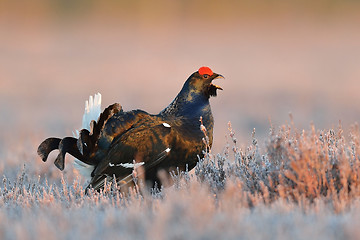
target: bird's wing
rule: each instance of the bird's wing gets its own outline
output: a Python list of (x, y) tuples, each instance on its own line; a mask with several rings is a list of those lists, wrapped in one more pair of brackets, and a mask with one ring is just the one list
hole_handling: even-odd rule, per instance
[(80, 173), (84, 173), (84, 177), (89, 178), (97, 165), (105, 158), (113, 139), (123, 134), (135, 124), (148, 115), (146, 112), (139, 110), (124, 112), (119, 104), (113, 104), (104, 110), (99, 117), (97, 122), (93, 121), (91, 123), (90, 132), (86, 129), (82, 129), (79, 133), (79, 138), (77, 142), (77, 147), (82, 155), (85, 157), (79, 161), (74, 161), (76, 168)]
[(102, 128), (99, 132), (99, 139), (98, 144), (102, 146), (107, 147), (112, 143), (114, 139), (123, 134), (131, 128), (136, 124), (140, 122), (145, 118), (146, 118), (150, 115), (144, 111), (140, 110), (131, 110), (133, 111), (120, 112), (110, 117), (112, 118), (107, 119)]
[(91, 124), (90, 131), (86, 129), (82, 129), (79, 133), (78, 148), (81, 153), (88, 161), (93, 163), (90, 165), (97, 165), (99, 160), (103, 158), (114, 138), (121, 135), (133, 126), (132, 125), (141, 120), (144, 116), (148, 115), (147, 113), (139, 110), (124, 112), (119, 104), (113, 104), (106, 108), (100, 115), (97, 121), (92, 121)]
[(105, 175), (111, 177), (114, 175), (120, 180), (127, 177), (137, 166), (142, 166), (146, 171), (159, 165), (168, 155), (171, 149), (171, 126), (165, 122), (158, 121), (150, 126), (146, 123), (140, 126), (132, 128), (116, 139), (112, 144), (105, 159), (98, 164), (93, 173), (93, 179), (91, 183), (93, 187), (98, 186), (98, 189), (102, 187), (98, 180), (103, 181), (105, 180), (101, 176)]

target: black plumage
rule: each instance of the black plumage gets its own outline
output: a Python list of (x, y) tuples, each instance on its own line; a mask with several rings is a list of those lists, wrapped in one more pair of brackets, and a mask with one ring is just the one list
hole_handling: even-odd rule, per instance
[(210, 96), (216, 96), (216, 92), (220, 87), (212, 83), (213, 79), (224, 78), (220, 75), (212, 72), (210, 68), (202, 67), (188, 78), (178, 95), (167, 107), (158, 114), (154, 115), (141, 110), (123, 111), (119, 104), (112, 104), (102, 112), (97, 121), (92, 121), (91, 132), (85, 129), (80, 131), (79, 138), (67, 137), (62, 139), (56, 138), (49, 138), (42, 142), (38, 148), (38, 153), (44, 162), (52, 150), (59, 149), (59, 153), (54, 163), (60, 170), (64, 170), (65, 154), (69, 153), (82, 162), (93, 167), (91, 174), (90, 186), (97, 190), (102, 188), (105, 180), (110, 181), (115, 176), (118, 183), (123, 184), (131, 182), (133, 168), (138, 165), (142, 165), (146, 180), (152, 183), (158, 181), (157, 174), (159, 170), (163, 169), (169, 172), (178, 168), (182, 170), (194, 168), (204, 147), (202, 140), (204, 135), (200, 128), (200, 116), (207, 129), (210, 148), (212, 144), (214, 122), (209, 101)]

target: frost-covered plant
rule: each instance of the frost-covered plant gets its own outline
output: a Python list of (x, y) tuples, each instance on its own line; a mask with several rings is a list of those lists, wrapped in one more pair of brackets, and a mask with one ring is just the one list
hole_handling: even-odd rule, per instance
[[(70, 168), (62, 175), (48, 165), (41, 164), (41, 160), (35, 158), (28, 150), (31, 144), (18, 142), (19, 146), (13, 145), (11, 149), (19, 149), (11, 154), (3, 154), (1, 172), (4, 176), (0, 188), (0, 239), (35, 239), (39, 238), (70, 239), (120, 238), (129, 239), (170, 239), (174, 238), (215, 239), (223, 238), (266, 239), (270, 236), (288, 239), (312, 238), (314, 233), (324, 239), (341, 239), (358, 236), (360, 183), (360, 134), (358, 125), (352, 127), (347, 138), (340, 125), (336, 130), (316, 130), (312, 125), (310, 131), (298, 131), (292, 122), (277, 129), (271, 128), (264, 148), (260, 148), (253, 130), (251, 146), (240, 147), (233, 130), (229, 124), (229, 142), (222, 153), (214, 154), (207, 147), (194, 171), (174, 171), (169, 179), (167, 174), (159, 175), (164, 186), (149, 189), (143, 185), (143, 180), (139, 177), (135, 188), (130, 188), (126, 194), (118, 192), (116, 182), (107, 182), (103, 191), (85, 193), (83, 180)], [(32, 150), (38, 141), (34, 141)]]
[(201, 159), (195, 169), (195, 174), (199, 180), (208, 184), (213, 192), (220, 193), (230, 181), (241, 185), (241, 190), (246, 192), (249, 198), (260, 197), (263, 202), (271, 202), (281, 198), (298, 203), (305, 201), (314, 202), (315, 199), (325, 199), (337, 209), (348, 206), (350, 202), (360, 195), (360, 173), (359, 130), (357, 126), (352, 127), (349, 142), (345, 138), (342, 128), (316, 131), (313, 125), (310, 131), (298, 131), (293, 124), (281, 126), (277, 132), (272, 128), (266, 143), (265, 151), (260, 150), (254, 131), (252, 135), (252, 144), (244, 150), (238, 147), (234, 132), (229, 123), (229, 136), (233, 145), (228, 144), (223, 153), (215, 155), (207, 154)]

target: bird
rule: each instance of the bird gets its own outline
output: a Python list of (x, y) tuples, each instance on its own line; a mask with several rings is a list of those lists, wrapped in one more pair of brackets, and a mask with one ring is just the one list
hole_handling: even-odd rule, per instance
[(162, 169), (168, 173), (175, 170), (185, 171), (193, 169), (196, 165), (200, 155), (204, 149), (204, 133), (210, 149), (213, 142), (213, 134), (214, 120), (209, 101), (210, 97), (217, 97), (217, 90), (224, 90), (219, 86), (211, 82), (216, 79), (223, 79), (223, 75), (215, 73), (208, 67), (200, 67), (197, 71), (190, 75), (177, 95), (171, 103), (157, 114), (150, 114), (142, 110), (124, 111), (120, 103), (114, 103), (101, 112), (101, 95), (97, 94), (86, 103), (82, 129), (76, 133), (76, 137), (66, 137), (62, 138), (52, 137), (46, 139), (38, 146), (37, 153), (45, 163), (50, 152), (57, 149), (59, 152), (54, 162), (55, 166), (62, 171), (65, 167), (65, 158), (66, 152), (75, 157), (74, 164), (81, 174), (90, 180), (86, 190), (93, 189), (100, 192), (106, 183), (115, 181), (120, 186), (129, 186), (134, 183), (134, 169), (141, 167), (143, 171), (145, 181), (151, 185), (161, 184), (158, 173)]

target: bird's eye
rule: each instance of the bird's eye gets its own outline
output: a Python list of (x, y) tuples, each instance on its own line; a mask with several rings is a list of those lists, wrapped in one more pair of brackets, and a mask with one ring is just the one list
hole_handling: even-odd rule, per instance
[(210, 76), (208, 74), (204, 74), (203, 77), (204, 78), (208, 78)]

